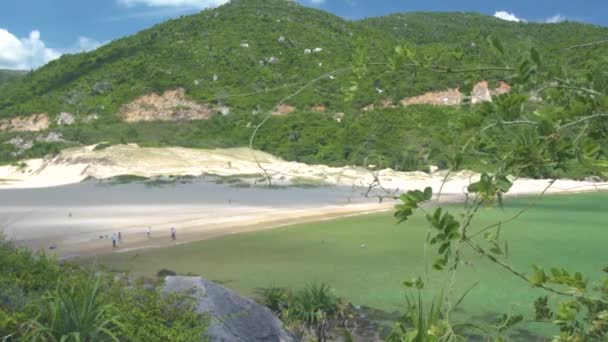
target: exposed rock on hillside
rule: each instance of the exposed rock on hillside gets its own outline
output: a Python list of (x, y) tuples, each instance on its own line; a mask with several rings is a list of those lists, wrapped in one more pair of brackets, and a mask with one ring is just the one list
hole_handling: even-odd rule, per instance
[(74, 123), (75, 122), (75, 118), (74, 117), (71, 113), (63, 112), (58, 116), (56, 121), (58, 125), (70, 125)]
[(10, 119), (0, 120), (0, 130), (5, 131), (39, 131), (48, 129), (50, 124), (50, 119), (47, 113), (41, 113), (39, 114), (33, 114), (29, 116), (21, 117), (17, 117)]
[(428, 92), (422, 95), (406, 98), (400, 101), (403, 106), (421, 104), (436, 105), (459, 105), (462, 101), (462, 95), (458, 89), (450, 89), (445, 91), (432, 92)]
[(200, 313), (205, 313), (209, 315), (211, 320), (207, 334), (212, 342), (231, 342), (235, 341), (250, 342), (289, 342), (297, 340), (283, 329), (281, 321), (267, 308), (260, 305), (249, 299), (242, 297), (230, 290), (199, 277), (170, 276), (166, 278), (165, 286), (163, 290), (170, 293), (179, 292), (185, 292), (195, 297), (197, 301), (197, 306), (196, 310)]
[(33, 145), (33, 141), (29, 140), (24, 140), (23, 138), (19, 137), (15, 137), (7, 141), (7, 143), (14, 146), (20, 150), (20, 151), (16, 153), (19, 154), (26, 150), (31, 148)]
[[(460, 105), (465, 98), (466, 97), (456, 88), (443, 91), (428, 92), (420, 96), (410, 97), (401, 100), (401, 104), (405, 106), (418, 104), (439, 105), (453, 106), (454, 105)], [(490, 89), (489, 85), (487, 81), (483, 81), (478, 83), (474, 86), (470, 96), (471, 103), (476, 104), (486, 102), (491, 102), (493, 97), (508, 93), (512, 88), (504, 82), (500, 82), (496, 89)]]
[(341, 122), (344, 117), (345, 114), (343, 112), (339, 112), (334, 115), (334, 120), (338, 121), (336, 122)]
[[(391, 100), (383, 100), (379, 108), (386, 109), (390, 108), (394, 108), (396, 107)], [(374, 104), (370, 104), (362, 108), (362, 111), (372, 111), (376, 109), (376, 105)]]
[(323, 105), (317, 105), (312, 107), (311, 106), (311, 111), (317, 112), (320, 113), (324, 113), (326, 111), (326, 107)]
[(27, 150), (33, 147), (36, 142), (43, 142), (47, 143), (60, 142), (67, 142), (63, 138), (63, 134), (56, 132), (51, 132), (46, 135), (38, 135), (34, 140), (30, 139), (25, 139), (19, 136), (14, 137), (5, 143), (12, 145), (18, 149), (18, 151), (12, 153), (15, 155), (21, 155)]
[(126, 105), (121, 108), (121, 115), (125, 121), (129, 122), (150, 121), (168, 121), (208, 119), (213, 115), (214, 111), (208, 104), (201, 104), (186, 98), (184, 89), (179, 88), (175, 90), (167, 90), (161, 95), (153, 93), (143, 96)]
[(471, 94), (471, 102), (474, 104), (485, 102), (492, 102), (492, 97), (501, 95), (507, 93), (511, 90), (510, 86), (504, 82), (500, 82), (497, 88), (491, 90), (486, 80), (475, 85)]
[(273, 115), (284, 115), (292, 113), (296, 110), (296, 108), (290, 105), (284, 104), (280, 104), (273, 113)]

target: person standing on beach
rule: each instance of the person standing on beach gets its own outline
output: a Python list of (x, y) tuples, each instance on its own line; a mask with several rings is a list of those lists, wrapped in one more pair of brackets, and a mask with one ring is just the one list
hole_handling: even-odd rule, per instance
[(121, 232), (118, 232), (118, 241), (121, 242), (122, 241), (122, 237)]
[(146, 233), (148, 238), (151, 238), (151, 227), (147, 227), (146, 229)]
[(174, 226), (172, 229), (171, 227), (171, 236), (172, 240), (176, 240), (176, 230)]
[(116, 234), (113, 233), (111, 237), (113, 248), (116, 248), (116, 244), (117, 240)]

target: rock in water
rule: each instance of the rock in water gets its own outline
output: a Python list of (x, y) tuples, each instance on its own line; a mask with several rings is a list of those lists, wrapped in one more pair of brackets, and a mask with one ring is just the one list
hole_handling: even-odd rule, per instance
[(210, 326), (207, 333), (212, 342), (231, 342), (235, 341), (250, 342), (291, 342), (297, 340), (292, 335), (283, 329), (281, 321), (267, 308), (237, 294), (233, 291), (199, 277), (171, 276), (166, 278), (163, 292), (185, 292), (195, 297), (197, 301), (197, 312), (209, 314), (210, 318)]

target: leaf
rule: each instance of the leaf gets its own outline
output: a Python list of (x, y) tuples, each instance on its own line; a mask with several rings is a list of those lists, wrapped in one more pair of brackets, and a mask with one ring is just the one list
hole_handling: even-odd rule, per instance
[(448, 242), (447, 242), (443, 244), (442, 245), (439, 249), (439, 254), (444, 254), (449, 247), (450, 247), (450, 243)]
[(501, 192), (505, 193), (509, 191), (513, 185), (513, 183), (505, 176), (499, 176), (496, 180), (498, 188)]
[(480, 182), (474, 182), (476, 183), (471, 183), (467, 188), (468, 192), (475, 193), (476, 193), (480, 192), (481, 186)]
[(531, 278), (530, 277), (530, 281), (533, 286), (537, 286), (541, 285), (547, 281), (547, 277), (543, 269), (537, 266), (533, 266), (534, 268), (534, 272)]
[(541, 62), (540, 54), (538, 52), (534, 47), (532, 47), (530, 53), (531, 58), (534, 63), (538, 66), (540, 67), (542, 63)]
[(499, 255), (503, 255), (503, 253), (499, 246), (498, 245), (494, 245), (496, 246), (491, 247), (489, 251), (494, 254)]
[(466, 290), (456, 302), (454, 305), (454, 309), (456, 309), (461, 302), (463, 301), (470, 291), (471, 291), (481, 282), (477, 281), (479, 282), (476, 282)]
[(504, 55), (504, 50), (503, 46), (501, 42), (498, 38), (494, 36), (490, 36), (489, 39), (490, 44), (498, 51), (502, 54)]
[(432, 199), (433, 191), (431, 187), (427, 187), (424, 191), (424, 199), (427, 201)]

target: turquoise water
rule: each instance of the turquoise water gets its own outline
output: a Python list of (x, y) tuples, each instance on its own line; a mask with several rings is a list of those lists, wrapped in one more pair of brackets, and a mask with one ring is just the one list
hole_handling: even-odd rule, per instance
[[(163, 267), (182, 273), (192, 272), (220, 282), (246, 295), (255, 295), (255, 289), (272, 285), (298, 288), (313, 280), (326, 281), (342, 296), (357, 304), (365, 305), (388, 311), (403, 311), (406, 291), (401, 285), (403, 281), (425, 273), (424, 243), (427, 223), (421, 214), (398, 226), (391, 214), (379, 214), (287, 227), (275, 230), (230, 236), (160, 250), (138, 251), (135, 259), (134, 253), (110, 256), (101, 261), (118, 269), (128, 268), (138, 275), (153, 275)], [(534, 263), (544, 267), (563, 267), (569, 270), (582, 272), (593, 284), (602, 274), (602, 268), (608, 264), (608, 193), (548, 196), (513, 223), (503, 225), (502, 234), (509, 245), (509, 256), (504, 261), (526, 274), (530, 274)], [(462, 246), (464, 264), (458, 270), (453, 287), (449, 286), (445, 274), (431, 271), (428, 275), (424, 292), (426, 299), (452, 288), (452, 298), (457, 298), (473, 284), (478, 283), (465, 299), (454, 317), (458, 323), (471, 322), (488, 324), (501, 313), (522, 313), (527, 321), (513, 331), (515, 341), (533, 341), (542, 339), (531, 337), (528, 333), (549, 336), (555, 333), (549, 326), (530, 322), (534, 314), (533, 301), (545, 292), (531, 287), (523, 281)], [(499, 220), (509, 218), (530, 203), (530, 199), (521, 198), (506, 201), (505, 209), (482, 209), (473, 224), (473, 229), (480, 229)], [(427, 253), (427, 261), (433, 259), (434, 249)], [(553, 302), (560, 298), (549, 295)]]

